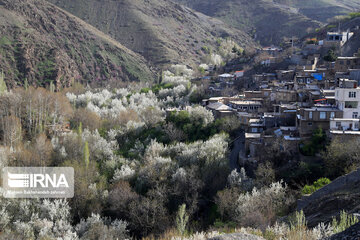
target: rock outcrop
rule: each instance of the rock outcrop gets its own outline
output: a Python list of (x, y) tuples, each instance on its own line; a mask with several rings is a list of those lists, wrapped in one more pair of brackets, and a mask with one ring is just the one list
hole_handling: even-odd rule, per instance
[(325, 186), (309, 196), (305, 196), (298, 201), (298, 210), (303, 210), (307, 220), (310, 227), (314, 226), (321, 222), (330, 222), (333, 216), (338, 216), (341, 210), (345, 210), (349, 213), (360, 213), (360, 168), (358, 170), (338, 178), (331, 183)]

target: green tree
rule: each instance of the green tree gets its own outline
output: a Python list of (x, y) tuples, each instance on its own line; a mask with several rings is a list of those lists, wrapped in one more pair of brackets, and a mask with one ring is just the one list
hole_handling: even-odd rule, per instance
[(50, 82), (50, 84), (49, 88), (50, 92), (55, 92), (55, 86), (53, 82), (54, 81)]
[(316, 181), (315, 181), (313, 185), (305, 185), (303, 189), (302, 188), (302, 193), (305, 194), (311, 194), (328, 184), (331, 183), (330, 179), (326, 178), (321, 178)]
[(26, 91), (29, 87), (29, 86), (27, 78), (25, 78), (24, 83), (24, 88)]
[(7, 87), (4, 79), (4, 75), (3, 71), (0, 75), (0, 95), (6, 92), (7, 92)]
[(205, 74), (205, 69), (203, 67), (199, 67), (198, 69), (201, 74)]
[(337, 57), (337, 56), (334, 50), (330, 49), (327, 54), (328, 55), (324, 56), (324, 60), (329, 62), (333, 62), (336, 61)]
[(317, 153), (325, 149), (325, 146), (327, 138), (326, 133), (320, 128), (319, 128), (314, 131), (310, 142), (306, 143), (301, 149), (302, 154), (306, 155), (307, 156), (313, 156)]
[(177, 229), (181, 235), (185, 235), (184, 234), (186, 230), (186, 227), (188, 223), (189, 217), (187, 213), (186, 212), (186, 204), (182, 204), (179, 208), (178, 213), (177, 211), (176, 222)]
[(84, 160), (86, 167), (87, 168), (88, 168), (90, 160), (89, 161), (90, 156), (88, 143), (89, 142), (85, 141), (84, 148)]
[(82, 122), (79, 122), (78, 128), (77, 131), (79, 137), (81, 137), (82, 133)]

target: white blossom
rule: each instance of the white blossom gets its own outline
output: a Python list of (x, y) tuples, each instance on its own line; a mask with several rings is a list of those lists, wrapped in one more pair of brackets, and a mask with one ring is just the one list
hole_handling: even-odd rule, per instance
[(0, 224), (7, 227), (5, 228), (1, 228), (7, 232), (13, 231), (23, 235), (27, 238), (37, 238), (43, 236), (49, 238), (59, 238), (73, 240), (78, 239), (76, 233), (74, 232), (70, 222), (70, 208), (66, 200), (52, 200), (54, 201), (46, 200), (41, 201), (35, 199), (31, 201), (25, 200), (16, 201), (4, 199), (0, 199)]
[(184, 65), (178, 64), (176, 65), (172, 65), (170, 68), (171, 72), (178, 76), (182, 76), (191, 77), (193, 74), (194, 73), (193, 70)]
[(193, 107), (189, 108), (190, 118), (193, 122), (198, 122), (202, 123), (203, 126), (206, 126), (214, 121), (214, 117), (212, 112), (201, 106), (195, 106), (197, 107)]
[(174, 98), (175, 99), (177, 99), (185, 95), (187, 91), (186, 87), (184, 85), (180, 85), (173, 88), (167, 89), (161, 89), (158, 94), (161, 99), (162, 99), (166, 98), (170, 96)]
[(135, 174), (135, 170), (133, 170), (130, 166), (126, 165), (124, 165), (120, 167), (122, 168), (120, 169), (116, 169), (113, 177), (113, 181), (126, 180), (130, 178)]
[(208, 70), (209, 69), (209, 65), (202, 63), (204, 64), (200, 64), (199, 67), (205, 70)]
[(178, 168), (177, 170), (172, 176), (173, 181), (184, 182), (186, 181), (187, 174), (185, 169), (181, 167), (182, 168)]
[(285, 206), (286, 205), (287, 197), (286, 191), (288, 187), (281, 182), (271, 183), (270, 187), (265, 187), (259, 190), (254, 187), (252, 191), (240, 195), (237, 201), (238, 208), (237, 206), (236, 212), (241, 220), (241, 216), (242, 216), (255, 211), (270, 207), (275, 211)]
[(210, 64), (217, 65), (221, 65), (221, 64), (223, 61), (222, 57), (220, 55), (216, 54), (213, 54), (213, 52), (210, 56)]
[(316, 227), (312, 229), (312, 233), (315, 238), (321, 240), (319, 239), (324, 239), (329, 237), (336, 233), (335, 232), (331, 225), (332, 224), (329, 224), (319, 223)]
[(90, 232), (90, 229), (95, 226), (101, 226), (101, 228), (97, 228), (97, 229), (101, 229), (102, 233), (100, 234), (106, 234), (108, 239), (116, 239), (114, 238), (123, 239), (127, 239), (127, 233), (128, 235), (127, 226), (128, 225), (126, 221), (118, 220), (113, 220), (115, 221), (109, 223), (109, 220), (101, 217), (99, 214), (94, 214), (94, 212), (91, 216), (86, 219), (87, 220), (82, 219), (75, 229), (79, 236), (84, 237), (86, 240), (86, 236), (87, 232)]
[(252, 179), (247, 176), (244, 168), (241, 168), (240, 172), (239, 172), (235, 169), (232, 171), (228, 177), (228, 182), (231, 187), (238, 187), (242, 189), (243, 190), (247, 191), (253, 188), (253, 183)]

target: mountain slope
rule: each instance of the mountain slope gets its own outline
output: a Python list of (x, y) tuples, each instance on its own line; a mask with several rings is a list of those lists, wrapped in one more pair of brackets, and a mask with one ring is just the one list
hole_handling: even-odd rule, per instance
[(263, 44), (278, 43), (284, 37), (290, 37), (295, 36), (300, 37), (306, 34), (309, 28), (315, 29), (325, 23), (327, 19), (331, 18), (337, 15), (346, 14), (360, 8), (360, 1), (356, 0), (255, 0), (251, 1), (245, 0), (175, 0), (205, 14), (221, 19), (230, 25), (248, 32), (256, 33), (257, 39)]
[(255, 0), (251, 1), (245, 0), (175, 0), (203, 13), (221, 19), (230, 25), (256, 35), (256, 39), (260, 41), (263, 44), (279, 43), (283, 37), (300, 36), (306, 32), (308, 28), (315, 28), (320, 26), (319, 22), (310, 19), (298, 12), (298, 9), (277, 3), (270, 0)]
[(109, 37), (72, 15), (47, 2), (40, 0), (0, 0), (0, 67), (4, 72), (9, 86), (22, 85), (27, 80), (29, 84), (47, 86), (51, 81), (55, 81), (57, 87), (68, 85), (75, 80), (97, 84), (105, 84), (111, 81), (132, 80), (152, 81), (153, 74), (146, 65), (146, 61), (140, 56), (131, 51)]
[(310, 0), (274, 0), (275, 2), (296, 8), (304, 15), (312, 19), (320, 21), (324, 23), (329, 19), (335, 16), (340, 15), (345, 15), (350, 12), (354, 12), (360, 10), (360, 1), (356, 0), (316, 0), (318, 1)]
[(200, 49), (204, 46), (215, 46), (217, 38), (221, 38), (230, 37), (237, 41), (240, 45), (253, 48), (255, 44), (249, 36), (243, 32), (226, 26), (223, 22), (209, 17), (167, 0), (120, 0), (116, 1), (108, 0), (49, 0), (49, 1), (83, 19), (100, 30), (108, 34), (132, 50), (142, 55), (155, 64), (164, 65), (171, 63), (185, 63), (190, 64), (194, 62), (198, 62), (203, 53)]

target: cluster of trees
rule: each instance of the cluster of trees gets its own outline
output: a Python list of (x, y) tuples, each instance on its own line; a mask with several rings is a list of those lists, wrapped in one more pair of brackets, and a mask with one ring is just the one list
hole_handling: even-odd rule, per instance
[[(216, 120), (212, 113), (203, 107), (189, 104), (190, 96), (198, 89), (189, 82), (193, 72), (184, 66), (176, 65), (163, 74), (161, 83), (152, 87), (136, 86), (120, 89), (85, 89), (79, 86), (59, 92), (38, 88), (16, 89), (0, 94), (0, 166), (64, 166), (73, 167), (75, 171), (75, 195), (73, 199), (59, 201), (19, 200), (0, 199), (0, 231), (5, 238), (16, 238), (21, 235), (27, 239), (51, 239), (55, 238), (78, 239), (97, 239), (101, 236), (107, 239), (153, 236), (157, 237), (169, 229), (176, 229), (181, 236), (192, 230), (205, 229), (212, 225), (233, 223), (237, 226), (256, 227), (264, 230), (275, 223), (278, 217), (288, 214), (295, 199), (291, 190), (284, 182), (276, 182), (277, 175), (273, 169), (292, 157), (286, 143), (275, 141), (273, 145), (264, 148), (264, 159), (250, 178), (244, 170), (231, 172), (228, 165), (229, 142), (239, 127), (237, 119), (230, 117)], [(357, 155), (356, 148), (339, 154), (339, 148), (329, 147), (326, 157), (328, 166), (336, 164), (344, 169), (351, 168)], [(323, 139), (321, 133), (314, 141)], [(332, 145), (341, 144), (335, 141)]]
[[(205, 128), (215, 123), (212, 113), (200, 106), (187, 107), (189, 96), (196, 87), (191, 85), (189, 79), (192, 72), (182, 66), (174, 66), (171, 71), (164, 73), (162, 83), (158, 85), (156, 93), (151, 90), (145, 92), (144, 87), (108, 90), (86, 90), (79, 87), (58, 92), (41, 88), (14, 89), (8, 92), (3, 92), (0, 97), (1, 166), (66, 166), (73, 167), (75, 171), (75, 197), (66, 201), (22, 201), (2, 199), (2, 215), (0, 231), (10, 238), (16, 238), (23, 230), (26, 238), (41, 239), (63, 237), (70, 239), (95, 239), (101, 235), (122, 239), (130, 235), (138, 237), (161, 233), (175, 226), (179, 208), (182, 209), (182, 231), (206, 214), (205, 210), (212, 203), (217, 191), (224, 187), (229, 173), (227, 157), (228, 141), (227, 135), (221, 132), (226, 129), (226, 124), (217, 123), (219, 129), (203, 136), (191, 139), (192, 132), (183, 131), (199, 126)], [(165, 116), (169, 107), (179, 113), (183, 111), (187, 117), (186, 124)], [(206, 224), (201, 219), (194, 227), (202, 227)], [(26, 216), (21, 213), (23, 207), (29, 209)], [(43, 209), (44, 204), (51, 209)]]
[(108, 218), (104, 218), (97, 214), (92, 214), (89, 218), (83, 219), (74, 226), (72, 224), (72, 220), (70, 212), (70, 206), (66, 200), (56, 200), (52, 201), (48, 200), (10, 200), (0, 199), (0, 229), (2, 230), (1, 239), (67, 239), (71, 240), (82, 239), (129, 239), (129, 234), (127, 227), (127, 222), (120, 220), (112, 220)]
[(331, 183), (330, 179), (326, 178), (320, 178), (311, 185), (305, 185), (302, 190), (302, 193), (305, 194), (311, 194), (318, 190), (319, 189), (330, 183)]
[(332, 139), (330, 144), (326, 147), (326, 151), (323, 152), (322, 157), (324, 158), (324, 162), (326, 174), (328, 176), (331, 178), (335, 178), (348, 173), (359, 168), (360, 166), (360, 152), (359, 147), (360, 141), (356, 138), (348, 138), (336, 137)]

